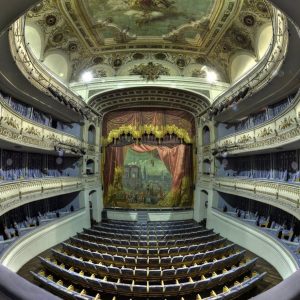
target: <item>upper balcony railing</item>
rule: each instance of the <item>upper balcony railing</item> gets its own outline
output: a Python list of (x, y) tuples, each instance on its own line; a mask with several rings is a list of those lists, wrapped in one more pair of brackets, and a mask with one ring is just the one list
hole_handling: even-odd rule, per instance
[(41, 124), (31, 120), (19, 114), (7, 105), (7, 103), (0, 98), (0, 139), (15, 143), (45, 150), (54, 150), (54, 147), (59, 147), (68, 150), (74, 149), (79, 150), (87, 150), (90, 152), (95, 152), (96, 148), (94, 145), (90, 145), (74, 136)]
[(272, 7), (270, 13), (272, 16), (273, 37), (272, 42), (263, 58), (259, 62), (259, 63), (241, 78), (229, 89), (216, 98), (213, 105), (215, 107), (226, 106), (234, 98), (244, 91), (246, 86), (248, 89), (247, 95), (243, 99), (243, 100), (260, 90), (267, 85), (270, 80), (275, 77), (281, 66), (286, 55), (288, 43), (288, 31), (287, 20), (283, 13), (274, 7)]
[(86, 115), (91, 110), (85, 102), (76, 94), (71, 91), (68, 86), (65, 85), (48, 72), (37, 59), (33, 56), (31, 52), (28, 48), (25, 42), (25, 17), (23, 16), (16, 21), (12, 26), (12, 29), (9, 33), (9, 38), (10, 46), (12, 54), (16, 59), (16, 63), (18, 67), (25, 77), (29, 79), (32, 84), (37, 88), (46, 94), (52, 96), (55, 94), (62, 96), (66, 102), (65, 104), (84, 115)]
[(282, 146), (293, 142), (299, 139), (300, 129), (300, 89), (296, 95), (292, 104), (285, 110), (275, 118), (250, 129), (232, 134), (225, 137), (208, 146), (203, 146), (202, 149), (203, 154), (206, 153), (212, 149), (219, 150), (225, 149), (228, 154), (251, 152), (252, 151)]

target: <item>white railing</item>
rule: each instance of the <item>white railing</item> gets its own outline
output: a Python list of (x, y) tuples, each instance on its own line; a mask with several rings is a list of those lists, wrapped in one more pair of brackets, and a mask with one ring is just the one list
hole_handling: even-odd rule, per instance
[(31, 52), (28, 48), (25, 42), (25, 17), (23, 16), (16, 21), (12, 26), (12, 30), (10, 30), (9, 34), (9, 38), (10, 46), (13, 57), (15, 57), (16, 63), (18, 67), (27, 79), (28, 78), (33, 85), (46, 94), (51, 95), (48, 89), (50, 87), (54, 90), (60, 94), (70, 103), (79, 110), (83, 112), (87, 108), (87, 104), (77, 95), (70, 90), (68, 86), (65, 85), (48, 72), (33, 56)]
[(213, 188), (216, 190), (245, 197), (269, 204), (280, 208), (290, 213), (300, 219), (300, 184), (291, 184), (283, 182), (278, 181), (262, 180), (256, 180), (248, 178), (234, 177), (235, 178), (225, 177), (215, 177), (213, 181)]
[(272, 42), (268, 50), (261, 61), (238, 81), (229, 89), (217, 97), (213, 105), (216, 106), (220, 105), (222, 103), (224, 104), (237, 95), (247, 87), (249, 87), (249, 91), (247, 96), (244, 99), (260, 90), (274, 77), (275, 77), (283, 62), (287, 52), (288, 40), (288, 29), (287, 20), (283, 13), (274, 7), (272, 7), (270, 13), (272, 15), (272, 19), (273, 37)]
[[(292, 105), (287, 108), (283, 112), (273, 119), (256, 126), (250, 129), (235, 133), (222, 138), (210, 145), (210, 149), (220, 149), (227, 148), (227, 153), (235, 153), (271, 148), (275, 146), (281, 146), (295, 141), (299, 139), (300, 129), (300, 90), (298, 90)], [(202, 146), (202, 152), (204, 153), (207, 146)]]
[(28, 180), (22, 180), (7, 182), (3, 181), (0, 185), (0, 215), (1, 215), (10, 210), (24, 204), (38, 200), (63, 194), (70, 192), (74, 192), (82, 190), (86, 187), (98, 187), (100, 183), (98, 176), (89, 176), (88, 178), (84, 177), (51, 177), (38, 179)]
[(72, 135), (59, 130), (57, 130), (29, 119), (16, 112), (0, 97), (0, 139), (23, 145), (46, 150), (54, 150), (54, 146), (63, 145), (64, 149), (66, 145), (68, 148), (85, 149), (92, 153), (99, 151), (95, 145), (91, 145)]

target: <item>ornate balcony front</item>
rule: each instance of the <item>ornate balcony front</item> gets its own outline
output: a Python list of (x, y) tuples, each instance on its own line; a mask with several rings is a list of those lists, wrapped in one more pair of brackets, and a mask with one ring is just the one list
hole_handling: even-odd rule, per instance
[(248, 178), (243, 178), (237, 177), (233, 178), (227, 177), (215, 177), (213, 184), (214, 189), (218, 191), (241, 196), (272, 205), (280, 208), (299, 218), (300, 218), (300, 185), (296, 184), (290, 184), (278, 181), (260, 180), (255, 180)]

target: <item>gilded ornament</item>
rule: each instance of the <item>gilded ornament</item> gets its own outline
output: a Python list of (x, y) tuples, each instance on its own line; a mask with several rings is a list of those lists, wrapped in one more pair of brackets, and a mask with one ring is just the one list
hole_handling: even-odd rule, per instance
[(292, 126), (294, 123), (295, 122), (291, 116), (287, 117), (286, 117), (282, 120), (280, 126), (279, 124), (279, 129), (282, 130), (283, 130)]
[(9, 126), (13, 128), (18, 129), (19, 127), (19, 126), (16, 121), (16, 119), (10, 116), (11, 117), (6, 116), (5, 118), (4, 116), (4, 123), (5, 123)]
[(152, 62), (147, 63), (149, 64), (142, 64), (133, 66), (135, 67), (131, 70), (130, 74), (133, 75), (139, 75), (144, 79), (147, 81), (153, 81), (157, 79), (162, 75), (170, 75), (169, 70), (161, 64), (155, 64)]

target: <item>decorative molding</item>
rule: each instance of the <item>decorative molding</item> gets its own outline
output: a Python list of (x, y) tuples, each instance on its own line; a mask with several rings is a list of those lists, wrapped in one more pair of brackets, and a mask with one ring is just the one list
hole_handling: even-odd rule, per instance
[(276, 181), (260, 180), (256, 180), (249, 178), (244, 178), (246, 179), (235, 177), (236, 178), (224, 177), (215, 177), (213, 181), (213, 187), (215, 190), (244, 197), (249, 197), (249, 198), (278, 207), (288, 212), (296, 217), (300, 220), (300, 186), (295, 184), (290, 184), (282, 182)]
[(144, 79), (147, 81), (154, 81), (158, 79), (161, 75), (170, 75), (169, 70), (161, 64), (156, 64), (152, 62), (148, 62), (148, 64), (143, 64), (136, 65), (131, 69), (130, 74), (135, 75), (139, 75)]
[(248, 73), (246, 74), (229, 89), (217, 97), (213, 104), (216, 111), (220, 111), (231, 105), (233, 100), (241, 94), (247, 86), (248, 91), (245, 97), (241, 100), (244, 101), (249, 97), (265, 87), (272, 78), (276, 76), (283, 62), (287, 52), (288, 40), (288, 28), (287, 19), (282, 12), (274, 7), (269, 7), (272, 16), (273, 38), (272, 43), (267, 52), (257, 65)]
[(208, 100), (202, 96), (186, 91), (168, 88), (154, 87), (140, 87), (136, 88), (132, 88), (116, 90), (100, 94), (93, 97), (89, 102), (90, 106), (96, 110), (102, 116), (107, 112), (113, 110), (131, 107), (164, 107), (181, 109), (191, 113), (196, 117), (201, 116), (208, 108), (210, 104)]
[(2, 215), (6, 212), (27, 203), (63, 194), (79, 191), (85, 188), (89, 187), (93, 187), (97, 188), (100, 184), (100, 180), (98, 176), (90, 176), (88, 177), (58, 177), (28, 180), (24, 180), (9, 182), (5, 182), (1, 183), (0, 188), (0, 215)]
[[(212, 149), (218, 149), (227, 148), (228, 155), (239, 153), (245, 153), (263, 149), (268, 149), (285, 145), (299, 140), (300, 128), (299, 112), (300, 108), (300, 90), (295, 97), (292, 105), (281, 114), (272, 120), (261, 124), (260, 125), (245, 131), (236, 133), (225, 137), (210, 145)], [(254, 137), (248, 142), (242, 145), (242, 136)]]
[(16, 59), (15, 60), (18, 67), (25, 77), (37, 88), (46, 94), (56, 99), (53, 95), (49, 90), (50, 88), (55, 92), (65, 98), (69, 105), (69, 107), (74, 108), (78, 112), (86, 113), (87, 105), (79, 96), (74, 93), (47, 71), (45, 67), (40, 64), (28, 49), (25, 40), (25, 17), (23, 16), (15, 22), (12, 26), (12, 30), (9, 31), (9, 39), (10, 47), (12, 54)]
[[(70, 152), (71, 148), (82, 149), (86, 149), (89, 145), (78, 138), (72, 135), (66, 133), (38, 123), (26, 118), (12, 110), (4, 101), (0, 99), (0, 139), (13, 143), (40, 149), (54, 151), (55, 146), (62, 144), (66, 147), (66, 153)], [(90, 148), (91, 153), (92, 148)]]

